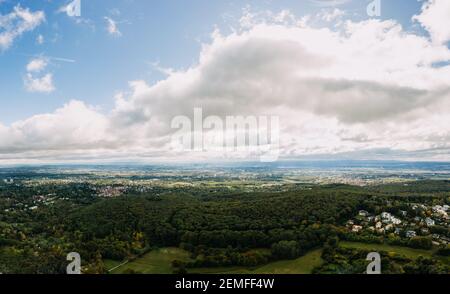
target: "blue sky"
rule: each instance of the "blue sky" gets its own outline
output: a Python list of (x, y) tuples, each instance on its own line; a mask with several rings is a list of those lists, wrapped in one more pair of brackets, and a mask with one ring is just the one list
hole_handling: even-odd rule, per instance
[[(175, 68), (185, 68), (197, 62), (202, 42), (207, 41), (215, 25), (225, 30), (230, 26), (235, 26), (244, 8), (249, 7), (255, 11), (269, 10), (276, 11), (287, 9), (298, 16), (314, 13), (326, 8), (307, 0), (250, 1), (200, 0), (182, 1), (178, 0), (158, 1), (136, 0), (82, 0), (82, 14), (80, 18), (88, 23), (80, 23), (63, 13), (57, 13), (58, 9), (69, 2), (60, 0), (46, 1), (21, 1), (7, 0), (0, 4), (0, 14), (8, 14), (17, 4), (35, 11), (40, 10), (45, 12), (46, 21), (34, 30), (26, 33), (16, 39), (10, 48), (0, 53), (0, 100), (3, 107), (0, 108), (0, 122), (8, 124), (35, 114), (50, 112), (72, 99), (80, 99), (107, 111), (112, 107), (114, 93), (127, 88), (128, 81), (142, 79), (152, 83), (164, 77), (150, 65), (158, 61), (161, 66)], [(30, 93), (25, 89), (23, 79), (26, 74), (25, 66), (33, 56), (46, 56), (70, 59), (76, 62), (67, 62), (51, 59), (48, 69), (54, 76), (55, 91), (51, 93)], [(418, 29), (412, 26), (411, 17), (420, 11), (421, 3), (409, 0), (384, 0), (381, 18), (395, 18), (407, 28)], [(368, 17), (365, 13), (368, 1), (360, 0), (338, 6), (354, 15), (355, 19)], [(115, 20), (121, 33), (121, 38), (107, 34), (105, 17), (110, 17)], [(44, 42), (41, 46), (35, 40), (41, 34), (44, 38)]]
[[(203, 148), (201, 154), (183, 153), (173, 149), (173, 120), (180, 116), (192, 118), (195, 109), (201, 107), (205, 116), (223, 117), (244, 115), (255, 118), (262, 115), (280, 118), (278, 150), (281, 158), (320, 158), (421, 160), (450, 161), (450, 13), (450, 1), (446, 0), (194, 0), (81, 0), (81, 16), (71, 16), (66, 7), (74, 0), (0, 0), (0, 159), (0, 163), (133, 160), (138, 161), (169, 160), (211, 160), (228, 158), (228, 154)], [(381, 2), (381, 16), (371, 16), (366, 12), (369, 4)], [(247, 153), (229, 157), (254, 159)], [(207, 130), (217, 137), (223, 129)]]

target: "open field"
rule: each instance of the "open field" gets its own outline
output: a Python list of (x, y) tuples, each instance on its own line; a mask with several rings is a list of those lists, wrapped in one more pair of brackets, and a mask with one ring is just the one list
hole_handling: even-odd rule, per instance
[(109, 270), (115, 267), (120, 265), (123, 262), (108, 259), (104, 259), (103, 261), (105, 268)]
[(321, 265), (323, 262), (321, 258), (322, 250), (318, 249), (312, 251), (301, 257), (294, 260), (287, 260), (272, 262), (266, 265), (254, 268), (236, 267), (207, 268), (190, 269), (188, 273), (213, 274), (310, 274), (315, 267)]
[[(121, 266), (110, 272), (116, 274), (120, 274), (130, 269), (136, 272), (147, 274), (172, 274), (173, 270), (171, 264), (172, 260), (187, 260), (189, 256), (189, 253), (183, 250), (178, 248), (164, 248), (152, 251), (137, 259)], [(120, 262), (106, 261), (105, 264), (113, 267), (106, 267), (109, 269), (120, 264)]]
[(352, 248), (368, 250), (379, 251), (394, 252), (400, 255), (413, 259), (417, 258), (420, 256), (427, 257), (431, 257), (434, 251), (430, 250), (416, 249), (406, 247), (396, 246), (385, 244), (371, 244), (355, 242), (346, 242), (345, 241), (338, 243), (343, 247), (348, 248)]
[(440, 256), (432, 255), (435, 253), (436, 249), (429, 250), (409, 248), (409, 247), (396, 246), (385, 244), (371, 244), (355, 242), (346, 242), (345, 241), (339, 243), (343, 247), (360, 249), (378, 251), (384, 251), (392, 253), (393, 252), (411, 259), (415, 259), (421, 256), (429, 258), (435, 258), (450, 265), (450, 256)]
[[(225, 273), (232, 274), (310, 274), (313, 268), (322, 264), (321, 254), (321, 250), (317, 249), (306, 254), (298, 259), (272, 262), (263, 266), (252, 268), (240, 267), (236, 266), (232, 267), (200, 268), (189, 269), (188, 273), (215, 274)], [(147, 274), (171, 274), (173, 270), (171, 263), (174, 259), (181, 260), (188, 260), (189, 253), (181, 249), (175, 248), (165, 248), (150, 252), (138, 259), (120, 266), (121, 262), (109, 260), (105, 260), (105, 266), (109, 269), (119, 266), (119, 267), (110, 272), (117, 275), (125, 272), (130, 269), (137, 272)]]

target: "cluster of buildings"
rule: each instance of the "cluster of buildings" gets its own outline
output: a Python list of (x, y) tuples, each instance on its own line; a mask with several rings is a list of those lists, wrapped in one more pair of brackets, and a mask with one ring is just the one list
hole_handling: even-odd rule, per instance
[(448, 215), (449, 209), (449, 205), (440, 205), (428, 206), (421, 204), (410, 204), (411, 209), (410, 212), (401, 210), (394, 214), (387, 212), (383, 212), (377, 215), (372, 214), (364, 210), (359, 211), (358, 215), (347, 221), (347, 228), (354, 233), (371, 232), (379, 235), (392, 233), (401, 237), (412, 238), (419, 235), (431, 237), (434, 245), (449, 244), (450, 240), (447, 236), (437, 234), (433, 234), (429, 229), (438, 224), (444, 227), (450, 227), (450, 219)]
[(449, 219), (448, 212), (450, 207), (448, 206), (450, 205), (442, 205), (444, 206), (438, 205), (436, 205), (432, 207), (433, 214), (438, 217), (440, 217), (448, 220)]
[[(54, 202), (58, 199), (57, 195), (52, 193), (53, 194), (43, 195), (36, 195), (32, 197), (29, 201), (16, 203), (9, 208), (8, 209), (4, 209), (4, 212), (12, 212), (18, 210), (22, 211), (25, 210), (35, 210), (39, 208), (39, 206), (46, 206), (56, 203)], [(62, 200), (67, 200), (64, 198), (62, 198)]]
[(97, 190), (98, 196), (106, 198), (111, 198), (118, 197), (122, 195), (126, 192), (128, 188), (123, 186), (103, 186), (105, 187), (94, 188), (94, 190)]
[(14, 179), (10, 178), (11, 179), (3, 179), (3, 182), (6, 184), (14, 184)]
[(362, 209), (355, 218), (354, 220), (349, 220), (346, 225), (351, 228), (352, 232), (358, 233), (366, 229), (370, 231), (379, 233), (381, 234), (386, 232), (393, 231), (397, 227), (402, 224), (402, 220), (388, 212), (383, 212), (379, 215), (372, 215), (368, 212)]
[(37, 195), (32, 198), (34, 203), (38, 205), (45, 205), (47, 206), (53, 204), (58, 198), (56, 194), (52, 193), (51, 194), (43, 195)]

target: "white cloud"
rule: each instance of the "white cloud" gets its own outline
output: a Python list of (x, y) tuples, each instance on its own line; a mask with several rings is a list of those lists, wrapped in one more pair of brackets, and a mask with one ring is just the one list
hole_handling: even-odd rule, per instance
[(107, 23), (107, 28), (106, 28), (109, 34), (112, 35), (116, 36), (120, 36), (122, 35), (117, 26), (117, 22), (113, 20), (113, 19), (109, 17), (105, 17), (105, 19)]
[(33, 59), (28, 63), (26, 68), (28, 72), (39, 72), (43, 70), (48, 65), (48, 61), (44, 58), (35, 58), (37, 59)]
[[(290, 157), (313, 155), (353, 154), (359, 158), (366, 156), (396, 157), (426, 160), (450, 160), (450, 79), (450, 66), (435, 67), (436, 63), (449, 63), (450, 50), (445, 46), (431, 42), (425, 37), (406, 31), (395, 21), (369, 20), (358, 22), (346, 21), (338, 28), (313, 28), (298, 20), (287, 11), (280, 15), (275, 15), (262, 21), (246, 16), (243, 28), (226, 35), (215, 30), (210, 43), (203, 44), (198, 63), (185, 70), (170, 70), (164, 79), (154, 84), (138, 81), (130, 82), (130, 92), (116, 95), (116, 107), (108, 114), (104, 115), (80, 102), (68, 105), (54, 113), (36, 117), (10, 126), (0, 127), (0, 134), (15, 140), (0, 140), (0, 155), (9, 159), (25, 157), (42, 158), (174, 158), (178, 155), (169, 148), (172, 118), (179, 115), (192, 116), (193, 107), (203, 107), (204, 116), (213, 115), (224, 117), (228, 115), (278, 115), (281, 119), (281, 156)], [(183, 158), (220, 156), (216, 154), (182, 154)], [(67, 127), (62, 118), (67, 111), (72, 119)]]
[(13, 11), (8, 14), (2, 15), (0, 13), (0, 50), (5, 50), (9, 48), (13, 43), (15, 39), (19, 37), (23, 34), (29, 31), (33, 30), (43, 22), (45, 21), (45, 15), (43, 11), (39, 11), (33, 12), (27, 8), (23, 8), (19, 5), (14, 7)]
[(331, 11), (325, 10), (319, 15), (322, 19), (323, 20), (329, 22), (334, 21), (345, 15), (345, 13), (344, 11), (337, 8), (332, 9)]
[(43, 44), (45, 40), (43, 35), (40, 34), (36, 39), (37, 44), (41, 45)]
[(32, 92), (49, 93), (54, 91), (55, 89), (53, 82), (53, 75), (50, 73), (45, 74), (44, 76), (38, 77), (34, 77), (32, 74), (28, 73), (24, 81), (27, 91)]
[(420, 14), (413, 17), (413, 19), (418, 21), (430, 34), (433, 41), (439, 44), (446, 43), (450, 41), (450, 1), (446, 0), (427, 0), (423, 5), (422, 10)]
[(53, 81), (53, 75), (50, 73), (42, 73), (48, 65), (48, 59), (43, 57), (39, 57), (31, 60), (26, 67), (27, 73), (25, 79), (24, 77), (24, 82), (26, 90), (30, 92), (49, 93), (54, 91), (55, 87)]
[(40, 156), (44, 156), (49, 153), (49, 149), (54, 151), (63, 150), (74, 150), (83, 149), (98, 148), (107, 141), (104, 135), (106, 132), (107, 121), (105, 117), (90, 106), (88, 106), (82, 102), (74, 100), (52, 113), (37, 115), (22, 121), (18, 121), (9, 127), (5, 127), (0, 124), (0, 150), (4, 153), (28, 152), (30, 154), (40, 154)]
[(318, 6), (325, 7), (332, 7), (342, 5), (347, 3), (351, 1), (352, 0), (309, 0), (309, 1)]
[(225, 115), (242, 114), (257, 115), (263, 113), (275, 114), (282, 117), (284, 154), (295, 156), (310, 154), (349, 152), (379, 148), (409, 151), (441, 147), (450, 148), (450, 141), (442, 139), (450, 136), (449, 127), (442, 124), (437, 125), (436, 121), (450, 122), (448, 116), (450, 93), (450, 82), (446, 77), (450, 71), (450, 67), (434, 68), (432, 63), (450, 60), (450, 52), (447, 47), (430, 44), (426, 38), (406, 33), (396, 22), (390, 21), (371, 20), (358, 23), (347, 22), (343, 31), (336, 32), (328, 29), (316, 29), (285, 25), (261, 23), (241, 33), (235, 33), (225, 36), (215, 33), (211, 44), (204, 45), (198, 65), (185, 71), (175, 71), (166, 79), (154, 85), (138, 82), (132, 84), (132, 93), (127, 100), (120, 100), (114, 114), (115, 122), (129, 129), (139, 125), (138, 133), (129, 133), (133, 138), (139, 134), (161, 136), (169, 132), (167, 120), (178, 114), (190, 115), (195, 106), (203, 107), (204, 115)]

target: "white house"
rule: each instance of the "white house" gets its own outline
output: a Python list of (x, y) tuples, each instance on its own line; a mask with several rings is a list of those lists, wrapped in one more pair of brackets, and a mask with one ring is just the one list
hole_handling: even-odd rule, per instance
[(382, 227), (382, 223), (381, 222), (377, 222), (375, 225), (376, 230), (377, 229), (380, 229)]
[(435, 221), (432, 219), (428, 217), (425, 219), (425, 222), (428, 227), (429, 226), (433, 226), (435, 225)]
[(369, 214), (368, 212), (364, 210), (360, 210), (359, 212), (359, 216), (367, 217)]
[(406, 237), (411, 238), (416, 236), (416, 232), (411, 230), (406, 232)]
[(392, 217), (391, 220), (392, 224), (397, 225), (401, 224), (402, 222), (401, 220), (395, 217)]
[(382, 219), (390, 219), (392, 217), (390, 213), (386, 212), (382, 212), (381, 215)]
[(354, 225), (352, 228), (352, 231), (355, 232), (360, 232), (363, 228), (363, 227), (358, 225)]

